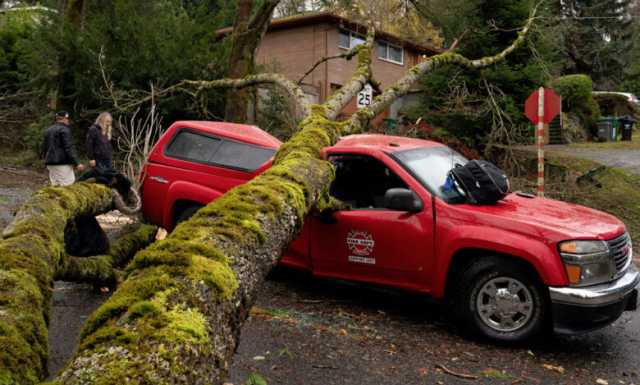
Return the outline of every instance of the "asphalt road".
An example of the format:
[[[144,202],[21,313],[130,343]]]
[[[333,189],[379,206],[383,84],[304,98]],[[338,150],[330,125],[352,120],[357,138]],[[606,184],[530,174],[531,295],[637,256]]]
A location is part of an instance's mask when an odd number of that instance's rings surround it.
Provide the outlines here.
[[[265,284],[249,319],[243,328],[239,347],[231,368],[231,383],[243,385],[252,373],[260,374],[270,384],[348,384],[359,385],[382,384],[596,384],[597,379],[612,384],[640,384],[640,313],[627,313],[618,321],[605,329],[581,336],[565,337],[548,335],[538,341],[517,347],[503,347],[469,339],[448,322],[443,307],[418,296],[382,289],[329,280],[314,279],[291,270],[281,270]],[[72,354],[82,322],[108,295],[97,293],[87,286],[58,282],[54,292],[53,310],[50,327],[50,369],[55,373]]]

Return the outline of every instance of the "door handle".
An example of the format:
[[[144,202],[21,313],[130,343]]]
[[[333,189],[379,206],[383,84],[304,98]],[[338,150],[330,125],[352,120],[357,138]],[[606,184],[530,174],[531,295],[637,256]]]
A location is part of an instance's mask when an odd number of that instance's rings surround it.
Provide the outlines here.
[[[150,176],[150,179],[158,182],[163,184],[167,184],[168,182],[169,181],[163,178],[164,177],[154,176]]]

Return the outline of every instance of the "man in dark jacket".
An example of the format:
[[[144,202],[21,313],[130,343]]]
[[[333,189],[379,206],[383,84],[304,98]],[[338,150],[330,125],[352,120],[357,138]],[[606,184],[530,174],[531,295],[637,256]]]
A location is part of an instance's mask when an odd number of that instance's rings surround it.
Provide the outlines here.
[[[69,124],[69,113],[65,111],[56,112],[56,123],[46,130],[41,154],[44,159],[48,169],[51,185],[56,186],[65,186],[75,182],[74,167],[79,171],[84,170],[84,166],[79,162],[74,149]]]

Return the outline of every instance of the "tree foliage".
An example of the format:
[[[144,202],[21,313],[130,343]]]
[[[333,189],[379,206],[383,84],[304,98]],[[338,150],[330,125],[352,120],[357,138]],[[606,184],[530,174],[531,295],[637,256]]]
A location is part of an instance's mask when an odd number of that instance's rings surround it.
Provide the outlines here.
[[[549,36],[548,26],[538,25],[531,37],[529,46],[520,49],[498,65],[478,70],[473,70],[451,66],[443,67],[425,76],[422,82],[423,98],[421,105],[406,113],[412,120],[422,116],[432,126],[441,127],[444,132],[461,139],[473,148],[483,148],[489,143],[515,141],[520,133],[526,133],[528,125],[522,111],[524,101],[531,91],[548,81],[556,70],[557,57],[553,55],[554,42]],[[516,35],[515,29],[525,19],[534,2],[529,0],[474,0],[470,1],[442,0],[429,0],[415,4],[432,12],[448,4],[465,11],[453,18],[445,14],[438,21],[449,46],[459,37],[458,52],[466,56],[479,57],[490,54],[507,45]],[[549,11],[543,6],[539,13],[544,14]]]
[[[559,23],[562,29],[562,33],[567,59],[564,63],[564,73],[582,73],[590,75],[594,82],[596,88],[604,90],[617,90],[623,78],[624,73],[631,59],[629,54],[632,50],[634,44],[633,40],[634,20],[631,16],[633,0],[564,0],[557,3],[557,7],[561,17]]]
[[[0,79],[9,79],[3,85],[26,92],[37,92],[33,98],[41,101],[38,115],[25,116],[17,130],[34,121],[40,123],[38,117],[51,113],[49,108],[70,110],[79,125],[85,128],[99,110],[113,108],[112,103],[104,88],[103,75],[124,91],[160,87],[187,78],[220,78],[226,73],[228,45],[225,41],[217,41],[213,32],[218,28],[230,25],[235,5],[233,0],[167,0],[145,1],[115,0],[106,2],[94,0],[87,0],[81,25],[64,16],[67,8],[60,8],[57,13],[20,13],[27,18],[21,31],[11,27],[8,22],[18,11],[0,15],[0,36],[3,41],[13,40],[11,54],[0,54],[0,58],[12,57],[8,68],[5,60],[0,59]],[[198,101],[184,95],[162,99],[157,110],[170,121],[182,118],[222,117],[224,103],[223,93],[215,91],[201,95]],[[7,51],[3,42],[2,53]],[[56,99],[55,105],[47,103]],[[103,65],[104,73],[100,67],[101,60]]]
[[[600,115],[599,107],[592,95],[593,83],[589,76],[577,74],[578,75],[569,75],[557,78],[552,81],[551,85],[556,92],[562,97],[563,107],[563,111],[576,114],[580,120],[583,126],[589,130],[594,130],[596,122]]]
[[[624,78],[622,86],[619,88],[623,91],[632,92],[637,95],[640,95],[640,0],[636,0],[630,8],[630,15],[635,21],[632,26],[633,30],[632,34],[633,42],[633,46],[629,52],[628,66],[624,70]]]

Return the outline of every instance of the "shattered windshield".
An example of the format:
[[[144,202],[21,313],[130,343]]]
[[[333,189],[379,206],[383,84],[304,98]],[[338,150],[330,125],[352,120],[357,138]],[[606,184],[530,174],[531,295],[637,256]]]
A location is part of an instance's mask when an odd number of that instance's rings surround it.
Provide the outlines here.
[[[440,197],[450,203],[459,202],[465,200],[464,194],[454,181],[449,175],[449,171],[457,164],[462,165],[466,164],[468,160],[460,154],[448,147],[444,146],[436,146],[432,147],[425,147],[393,153],[393,157],[406,168],[432,193]]]

